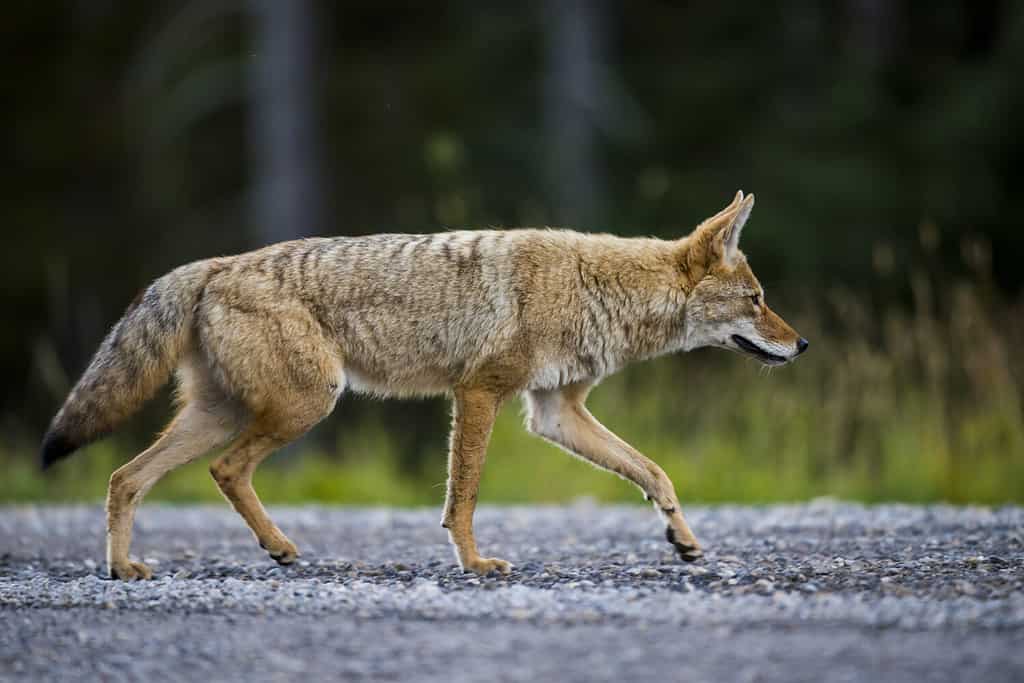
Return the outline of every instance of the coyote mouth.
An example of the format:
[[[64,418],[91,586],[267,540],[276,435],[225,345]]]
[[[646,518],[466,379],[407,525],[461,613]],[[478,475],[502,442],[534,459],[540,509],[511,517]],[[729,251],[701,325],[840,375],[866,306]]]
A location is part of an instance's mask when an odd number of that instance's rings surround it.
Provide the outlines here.
[[[740,349],[765,363],[776,364],[782,364],[787,362],[786,358],[769,352],[763,349],[743,336],[737,335],[732,335],[732,340]]]

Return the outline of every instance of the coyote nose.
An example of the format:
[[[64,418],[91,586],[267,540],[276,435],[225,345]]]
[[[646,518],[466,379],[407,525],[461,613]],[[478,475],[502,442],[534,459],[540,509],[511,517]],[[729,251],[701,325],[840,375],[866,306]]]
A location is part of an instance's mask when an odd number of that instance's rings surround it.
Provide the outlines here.
[[[798,340],[796,344],[797,350],[798,355],[804,353],[807,349],[810,343],[805,339],[801,337]]]

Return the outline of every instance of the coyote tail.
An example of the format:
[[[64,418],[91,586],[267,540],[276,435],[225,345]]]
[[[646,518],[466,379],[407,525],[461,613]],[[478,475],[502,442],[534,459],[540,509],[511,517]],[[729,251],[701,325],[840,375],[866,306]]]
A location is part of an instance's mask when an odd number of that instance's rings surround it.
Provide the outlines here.
[[[211,270],[209,262],[197,262],[180,267],[158,279],[141,292],[110,331],[51,423],[41,446],[41,467],[45,469],[82,447],[110,433],[135,412],[167,382],[190,336],[194,312]]]

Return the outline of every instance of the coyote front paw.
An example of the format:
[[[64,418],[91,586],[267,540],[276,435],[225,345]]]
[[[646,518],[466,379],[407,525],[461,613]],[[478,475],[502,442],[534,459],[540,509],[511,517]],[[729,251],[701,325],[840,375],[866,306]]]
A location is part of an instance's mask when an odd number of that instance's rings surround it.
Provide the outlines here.
[[[463,563],[462,567],[464,571],[472,571],[481,575],[485,575],[490,573],[495,570],[504,575],[510,574],[511,566],[510,562],[495,558],[478,558]]]
[[[666,529],[666,537],[669,543],[673,545],[683,560],[687,562],[693,562],[699,559],[703,556],[703,552],[700,548],[695,539],[692,539],[693,543],[689,543],[678,540],[674,530],[670,525]]]
[[[153,574],[151,569],[142,562],[126,561],[112,564],[109,569],[110,578],[127,581],[144,580],[151,579]]]
[[[281,565],[288,565],[293,563],[299,556],[298,550],[294,543],[286,539],[275,540],[270,546],[266,545],[261,541],[260,546],[267,551],[271,558]]]

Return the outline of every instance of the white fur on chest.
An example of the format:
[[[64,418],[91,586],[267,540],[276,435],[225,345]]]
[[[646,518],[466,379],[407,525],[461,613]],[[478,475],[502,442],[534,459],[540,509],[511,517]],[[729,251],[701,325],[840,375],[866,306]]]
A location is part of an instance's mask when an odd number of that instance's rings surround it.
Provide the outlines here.
[[[593,363],[585,363],[574,359],[566,361],[555,361],[546,363],[533,372],[527,384],[527,390],[540,390],[553,389],[588,380],[596,380],[614,370],[602,365],[598,367]]]

